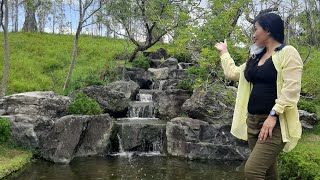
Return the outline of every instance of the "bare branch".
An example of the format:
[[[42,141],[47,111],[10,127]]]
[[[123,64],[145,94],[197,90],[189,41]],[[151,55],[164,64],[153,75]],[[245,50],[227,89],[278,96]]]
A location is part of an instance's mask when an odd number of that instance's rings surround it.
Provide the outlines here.
[[[278,6],[276,6],[274,7],[261,10],[258,14],[258,16],[265,13],[271,12],[278,11]],[[252,24],[254,24],[254,19],[250,18],[248,13],[247,15],[246,13],[246,20]]]

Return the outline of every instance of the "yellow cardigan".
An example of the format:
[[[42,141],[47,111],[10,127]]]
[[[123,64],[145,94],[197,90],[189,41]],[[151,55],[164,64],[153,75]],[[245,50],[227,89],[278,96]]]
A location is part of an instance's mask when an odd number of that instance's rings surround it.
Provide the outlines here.
[[[293,46],[287,45],[281,50],[273,52],[272,60],[278,73],[277,74],[277,99],[275,100],[275,104],[273,108],[275,111],[280,113],[279,118],[283,142],[287,142],[283,150],[283,151],[288,152],[294,148],[301,136],[302,130],[297,105],[300,96],[302,71],[303,67],[303,63],[297,50]],[[239,139],[247,140],[247,127],[246,123],[247,115],[247,107],[251,90],[250,84],[244,76],[245,63],[240,66],[236,66],[233,59],[231,58],[229,53],[225,53],[220,57],[225,76],[232,80],[239,81],[235,107],[234,112],[231,130],[231,133]]]

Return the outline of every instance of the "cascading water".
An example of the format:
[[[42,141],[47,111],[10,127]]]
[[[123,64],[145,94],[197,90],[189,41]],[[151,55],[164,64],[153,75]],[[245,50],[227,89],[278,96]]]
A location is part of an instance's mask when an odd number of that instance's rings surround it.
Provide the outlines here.
[[[129,104],[128,112],[127,114],[128,118],[119,118],[116,123],[118,127],[117,133],[114,141],[116,141],[115,144],[119,144],[119,147],[115,151],[114,155],[131,158],[133,156],[156,156],[161,155],[164,150],[163,146],[165,133],[166,123],[165,121],[162,121],[155,117],[154,104],[152,94],[152,90],[141,90],[137,96],[138,101],[134,101]]]
[[[137,96],[139,101],[133,101],[129,103],[128,112],[127,114],[128,118],[121,118],[117,120],[158,120],[158,118],[155,118],[154,105],[153,98],[151,93],[147,91],[141,91]]]

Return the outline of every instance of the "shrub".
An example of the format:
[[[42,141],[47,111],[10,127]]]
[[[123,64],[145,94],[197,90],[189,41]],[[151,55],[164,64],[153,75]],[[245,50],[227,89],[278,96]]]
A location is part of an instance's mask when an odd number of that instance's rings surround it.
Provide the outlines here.
[[[303,99],[300,99],[298,103],[298,108],[309,112],[312,113],[316,113],[316,107],[314,102]]]
[[[193,81],[191,79],[187,79],[185,80],[179,81],[177,84],[176,88],[179,89],[187,90],[190,94],[193,92]]]
[[[10,121],[8,119],[0,117],[0,143],[4,143],[8,141],[10,136]]]
[[[142,68],[146,70],[149,68],[150,68],[149,59],[141,55],[140,55],[136,57],[132,63],[132,65],[133,67]]]
[[[279,157],[279,163],[280,175],[281,179],[320,179],[320,171],[319,173],[320,165],[320,157],[316,157],[313,153],[294,151],[287,154],[282,153]]]
[[[188,52],[174,52],[173,57],[177,59],[179,63],[180,62],[190,63],[192,59],[191,56],[192,55]]]
[[[93,115],[101,114],[102,110],[98,103],[93,99],[89,97],[83,93],[79,93],[75,95],[75,99],[73,101],[70,105],[68,109],[69,113],[72,114]]]

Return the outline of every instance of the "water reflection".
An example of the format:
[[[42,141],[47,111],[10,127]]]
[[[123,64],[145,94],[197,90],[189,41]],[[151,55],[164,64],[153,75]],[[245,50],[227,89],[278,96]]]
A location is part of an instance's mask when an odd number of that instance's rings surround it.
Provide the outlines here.
[[[228,179],[243,179],[243,164],[240,162],[227,162],[205,161],[201,161],[195,160],[193,161],[176,158],[169,158],[164,156],[138,157],[134,156],[130,158],[126,157],[112,156],[108,156],[104,157],[77,158],[68,165],[53,164],[42,160],[36,160],[32,163],[28,165],[19,172],[6,179],[27,180],[43,179],[54,180],[79,180],[120,179],[127,180],[136,179],[147,180],[151,179],[172,180],[186,180],[203,179],[207,180],[211,179],[215,180]]]

